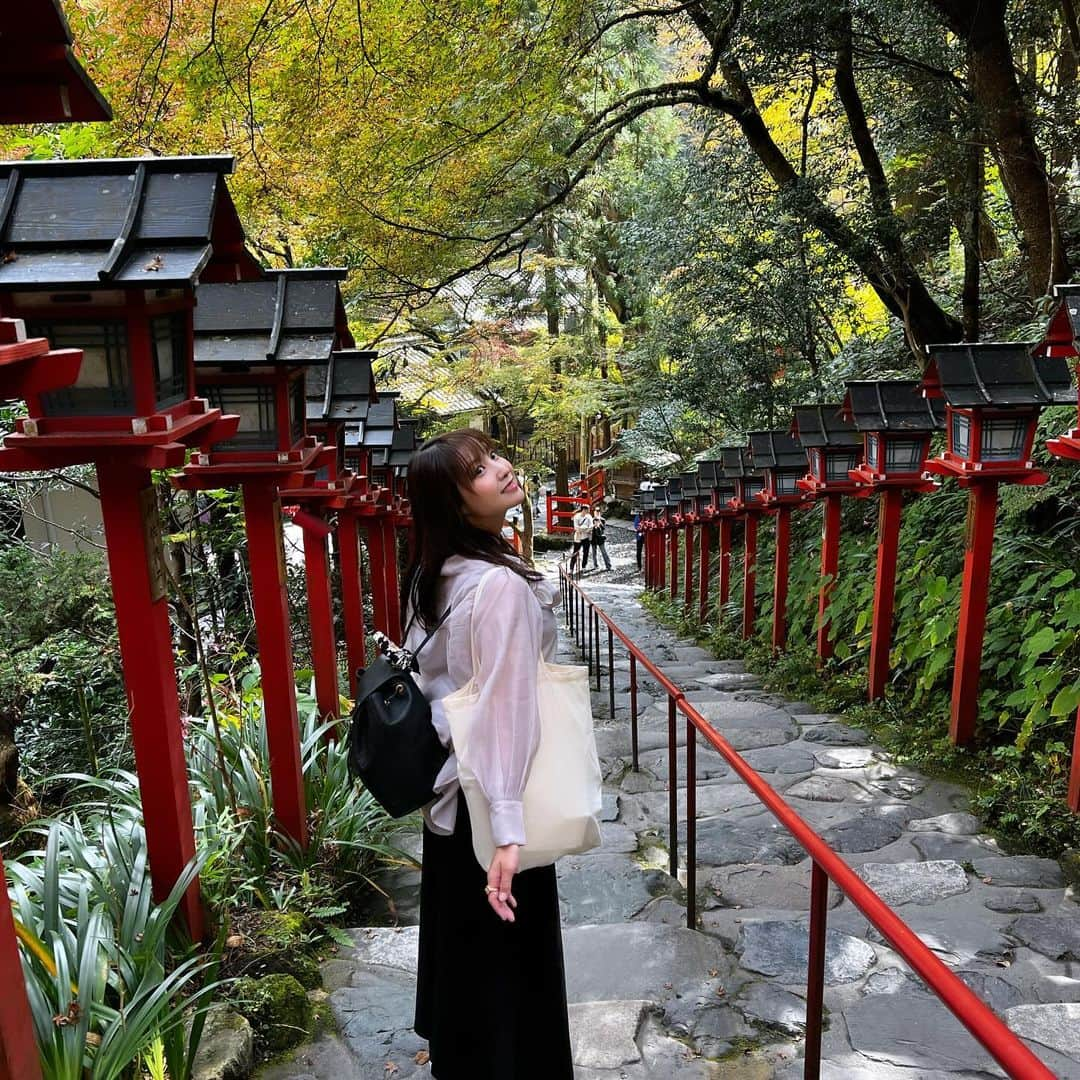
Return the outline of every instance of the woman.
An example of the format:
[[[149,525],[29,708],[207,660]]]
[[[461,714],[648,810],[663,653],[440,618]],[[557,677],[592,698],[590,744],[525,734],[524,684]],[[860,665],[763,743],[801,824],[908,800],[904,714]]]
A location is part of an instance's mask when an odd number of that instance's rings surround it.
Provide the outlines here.
[[[580,568],[583,572],[587,567],[593,531],[593,521],[588,506],[581,506],[575,513],[572,520],[573,528],[573,547],[569,567],[572,576],[579,567],[578,560],[581,556]]]
[[[573,1080],[555,866],[518,871],[519,846],[526,844],[521,800],[539,734],[536,676],[540,655],[553,660],[558,645],[555,615],[558,589],[524,564],[500,534],[505,513],[525,497],[511,467],[483,433],[468,428],[433,438],[412,454],[407,475],[414,527],[414,552],[403,584],[403,606],[413,621],[404,644],[413,650],[449,607],[450,613],[421,655],[420,687],[432,702],[433,723],[451,754],[435,783],[436,800],[425,809],[415,1031],[428,1041],[433,1075],[438,1080]],[[496,852],[485,873],[473,853],[468,809],[457,780],[457,765],[441,700],[476,677],[481,713],[490,724],[490,738],[471,765],[488,799]]]

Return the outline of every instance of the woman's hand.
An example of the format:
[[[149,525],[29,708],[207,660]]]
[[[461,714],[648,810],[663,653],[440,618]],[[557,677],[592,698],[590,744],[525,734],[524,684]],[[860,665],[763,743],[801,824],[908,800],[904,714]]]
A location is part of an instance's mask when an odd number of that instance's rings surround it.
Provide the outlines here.
[[[513,878],[518,871],[519,863],[519,848],[517,844],[510,844],[497,847],[488,871],[487,880],[488,887],[487,898],[494,911],[502,920],[512,923],[516,920],[512,909],[516,909],[517,903],[511,891]]]

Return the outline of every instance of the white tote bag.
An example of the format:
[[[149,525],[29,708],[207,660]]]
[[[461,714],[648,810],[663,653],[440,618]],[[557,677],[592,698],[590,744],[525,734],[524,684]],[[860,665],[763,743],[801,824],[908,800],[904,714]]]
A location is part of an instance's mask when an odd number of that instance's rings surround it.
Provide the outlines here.
[[[526,844],[520,850],[519,870],[552,864],[562,855],[582,853],[600,845],[601,773],[595,742],[587,668],[549,663],[539,658],[537,679],[540,737],[522,796]],[[474,854],[486,873],[495,854],[488,800],[469,765],[476,739],[483,738],[484,725],[477,709],[479,693],[475,678],[442,700],[458,762],[459,780],[466,798],[471,822]],[[473,652],[473,672],[477,670],[475,638],[470,627]],[[474,605],[484,584],[482,577]]]

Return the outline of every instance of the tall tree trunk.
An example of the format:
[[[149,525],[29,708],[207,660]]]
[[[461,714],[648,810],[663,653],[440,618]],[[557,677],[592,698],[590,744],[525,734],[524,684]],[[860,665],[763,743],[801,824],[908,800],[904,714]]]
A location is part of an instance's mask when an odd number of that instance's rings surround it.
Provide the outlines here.
[[[1016,77],[1013,53],[1006,24],[1006,0],[981,0],[976,5],[966,0],[932,0],[950,28],[966,43],[970,91],[984,127],[1020,232],[1028,267],[1029,287],[1033,296],[1045,295],[1053,284],[1067,281],[1071,272],[1061,238],[1059,217],[1044,157],[1035,139],[1029,108]]]
[[[555,227],[553,214],[549,211],[543,215],[541,227],[541,251],[545,259],[543,272],[544,282],[542,300],[547,322],[547,331],[550,337],[558,337],[560,333],[560,318],[561,314],[558,289],[558,283],[554,260],[556,254],[555,245]],[[554,364],[559,365],[557,359]]]
[[[962,295],[962,314],[966,342],[978,342],[980,334],[980,311],[981,229],[983,196],[985,181],[984,148],[973,134],[966,148],[965,159],[964,209],[961,236],[964,258],[964,277]]]
[[[569,495],[568,464],[568,453],[565,444],[556,448],[555,483],[555,494],[565,496]]]

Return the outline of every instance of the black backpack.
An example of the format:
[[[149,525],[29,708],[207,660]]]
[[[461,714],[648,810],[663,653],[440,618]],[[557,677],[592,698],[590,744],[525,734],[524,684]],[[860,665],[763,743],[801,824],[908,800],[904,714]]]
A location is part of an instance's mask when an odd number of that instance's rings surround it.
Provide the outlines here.
[[[358,670],[356,702],[350,719],[348,762],[351,774],[361,780],[379,804],[394,818],[400,818],[426,805],[434,799],[433,785],[450,752],[442,745],[432,722],[430,704],[414,681],[413,672],[419,672],[417,657],[451,612],[448,608],[413,654],[396,646],[382,634],[375,634],[381,653],[369,667]]]

